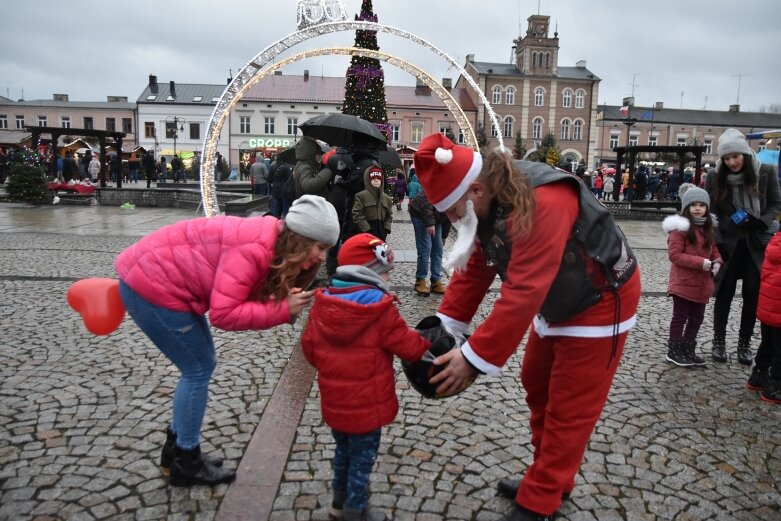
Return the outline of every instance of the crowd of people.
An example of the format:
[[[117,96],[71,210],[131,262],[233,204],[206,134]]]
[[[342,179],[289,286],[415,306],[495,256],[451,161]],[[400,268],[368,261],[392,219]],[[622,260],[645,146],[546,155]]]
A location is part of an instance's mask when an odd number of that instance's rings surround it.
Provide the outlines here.
[[[615,168],[604,166],[590,171],[582,166],[576,171],[576,175],[587,185],[598,199],[605,201],[625,201],[629,202],[639,200],[680,201],[678,192],[681,185],[687,183],[703,187],[709,173],[713,170],[710,165],[706,164],[698,171],[692,166],[688,166],[682,171],[673,167],[661,168],[657,166],[639,165],[631,176],[628,168],[619,173]]]
[[[388,518],[369,502],[369,481],[381,441],[381,429],[398,415],[393,364],[394,356],[410,362],[426,360],[439,368],[430,381],[443,396],[458,393],[481,375],[496,376],[527,335],[520,378],[528,405],[533,459],[522,477],[509,476],[497,483],[498,492],[514,501],[501,521],[549,520],[572,492],[588,441],[605,405],[627,338],[636,322],[641,289],[638,261],[600,196],[625,179],[602,172],[592,173],[590,183],[541,163],[514,161],[505,151],[476,152],[436,133],[423,139],[410,171],[385,173],[374,149],[364,144],[327,151],[307,136],[296,143],[294,166],[274,157],[270,167],[259,156],[249,172],[269,188],[270,213],[260,218],[217,217],[187,220],[158,230],[122,252],[116,262],[122,300],[135,323],[181,372],[160,461],[174,486],[231,482],[236,474],[200,451],[200,432],[217,357],[209,325],[226,330],[265,329],[293,321],[312,305],[301,341],[305,356],[317,370],[323,420],[332,430],[334,444],[331,514],[338,519],[379,521]],[[737,362],[755,366],[746,386],[767,401],[781,404],[781,241],[777,217],[781,210],[781,194],[775,169],[760,165],[741,133],[729,129],[719,141],[719,161],[700,188],[680,177],[681,213],[665,220],[671,266],[668,292],[673,302],[665,360],[682,367],[706,365],[695,344],[709,299],[715,294],[712,360],[726,362],[726,328],[737,279],[744,281]],[[443,294],[436,316],[455,347],[435,358],[431,339],[404,324],[388,285],[395,258],[390,243],[394,212],[402,212],[405,198],[414,230],[418,256],[413,290],[419,295]],[[488,315],[470,332],[472,319],[497,275],[502,288]],[[757,315],[762,323],[759,350],[753,358],[751,340]],[[458,236],[445,257],[442,245],[452,223]],[[330,276],[324,287],[313,289],[322,263]],[[183,269],[181,262],[199,262]]]

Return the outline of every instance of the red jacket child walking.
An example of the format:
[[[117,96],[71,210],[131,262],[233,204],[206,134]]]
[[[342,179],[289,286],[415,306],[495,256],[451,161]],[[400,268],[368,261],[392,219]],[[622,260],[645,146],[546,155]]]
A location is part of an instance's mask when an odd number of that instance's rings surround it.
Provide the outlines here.
[[[750,390],[761,391],[761,399],[776,404],[781,404],[781,233],[776,233],[771,239],[766,248],[760,276],[760,288],[759,292],[757,316],[761,323],[762,341],[755,357],[755,366],[749,379],[747,386]]]

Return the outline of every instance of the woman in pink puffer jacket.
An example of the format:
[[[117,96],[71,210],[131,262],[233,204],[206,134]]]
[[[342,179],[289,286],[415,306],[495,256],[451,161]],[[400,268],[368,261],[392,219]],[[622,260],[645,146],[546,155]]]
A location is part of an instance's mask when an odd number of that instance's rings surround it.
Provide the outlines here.
[[[333,206],[321,197],[306,195],[294,201],[284,221],[271,217],[244,218],[225,216],[182,221],[153,232],[119,254],[116,260],[116,269],[120,279],[120,293],[127,312],[141,329],[182,373],[173,398],[173,415],[161,457],[164,472],[170,469],[170,483],[175,486],[224,483],[233,480],[235,472],[221,468],[222,461],[202,456],[200,450],[200,432],[208,397],[208,385],[216,365],[216,356],[206,312],[212,325],[223,330],[264,329],[290,322],[313,301],[313,291],[302,291],[313,281],[327,250],[337,242],[339,231],[338,217]]]

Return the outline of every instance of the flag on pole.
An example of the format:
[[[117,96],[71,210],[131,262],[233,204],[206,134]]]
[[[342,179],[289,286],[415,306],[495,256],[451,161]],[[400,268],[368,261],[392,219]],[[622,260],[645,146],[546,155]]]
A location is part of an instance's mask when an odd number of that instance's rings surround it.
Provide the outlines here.
[[[620,107],[619,111],[622,116],[628,116],[629,112],[629,106],[625,105],[621,107]]]
[[[641,119],[648,120],[653,119],[653,116],[652,111],[649,110],[642,114]]]

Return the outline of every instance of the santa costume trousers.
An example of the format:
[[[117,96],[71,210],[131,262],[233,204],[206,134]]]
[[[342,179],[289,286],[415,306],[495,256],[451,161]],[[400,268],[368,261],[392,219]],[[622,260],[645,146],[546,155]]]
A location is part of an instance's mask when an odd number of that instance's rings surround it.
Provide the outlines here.
[[[530,412],[531,441],[534,448],[534,458],[523,479],[515,500],[524,508],[546,515],[551,514],[559,508],[562,494],[571,492],[575,478],[594,427],[601,414],[623,351],[627,333],[622,333],[616,338],[589,338],[554,336],[542,338],[532,329],[524,353],[521,378]],[[616,350],[611,357],[615,340]]]

